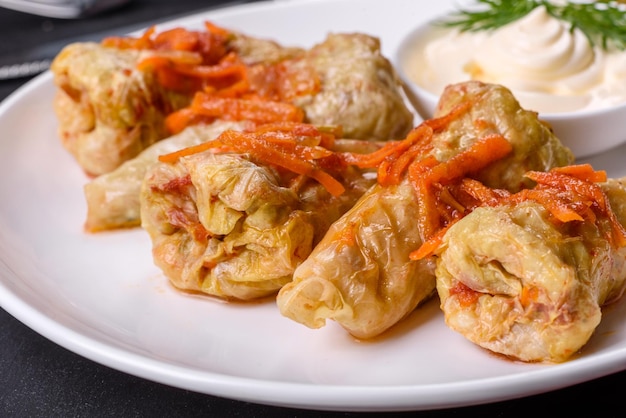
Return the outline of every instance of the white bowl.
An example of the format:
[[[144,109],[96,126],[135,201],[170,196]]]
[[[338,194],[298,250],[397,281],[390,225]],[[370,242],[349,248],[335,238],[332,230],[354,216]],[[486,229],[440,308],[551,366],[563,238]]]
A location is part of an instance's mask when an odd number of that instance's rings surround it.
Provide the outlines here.
[[[626,142],[626,103],[602,109],[584,110],[556,113],[539,113],[539,117],[550,124],[555,134],[574,154],[578,158],[599,154]],[[432,117],[440,98],[409,78],[409,68],[412,49],[416,47],[433,30],[432,23],[428,22],[412,31],[399,45],[395,57],[399,73],[405,85],[406,94],[420,116],[424,118]]]

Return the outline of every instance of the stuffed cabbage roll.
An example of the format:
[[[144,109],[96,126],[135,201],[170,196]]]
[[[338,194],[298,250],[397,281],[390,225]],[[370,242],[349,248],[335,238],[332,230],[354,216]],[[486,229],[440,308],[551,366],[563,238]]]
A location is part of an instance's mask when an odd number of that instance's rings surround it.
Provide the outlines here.
[[[428,202],[416,197],[415,188],[406,172],[399,183],[388,185],[378,184],[370,190],[343,216],[336,222],[310,255],[295,271],[293,281],[284,286],[278,294],[277,303],[283,315],[312,328],[324,326],[327,319],[332,319],[357,338],[371,338],[383,332],[414,310],[418,304],[428,298],[435,290],[434,261],[430,258],[412,260],[409,255],[423,244],[425,230],[416,219]],[[440,99],[437,117],[425,125],[445,125],[434,131],[427,147],[429,151],[421,157],[440,163],[449,161],[469,150],[483,138],[501,135],[510,144],[511,152],[471,175],[489,184],[511,190],[519,190],[525,183],[521,175],[529,169],[544,170],[573,162],[573,156],[538,118],[535,113],[521,109],[511,92],[503,87],[475,82],[469,82],[448,87]]]
[[[108,48],[96,43],[75,43],[64,48],[52,63],[51,70],[58,89],[53,103],[59,124],[58,133],[63,145],[73,156],[86,173],[95,176],[112,171],[125,161],[136,156],[143,149],[168,135],[164,122],[165,116],[189,104],[191,96],[164,89],[151,73],[140,71],[136,68],[139,61],[147,55],[145,51]]]
[[[323,42],[308,50],[302,60],[294,59],[286,64],[291,67],[290,71],[295,71],[302,66],[311,66],[320,77],[320,89],[318,93],[295,98],[294,104],[304,109],[306,122],[316,125],[337,125],[342,126],[345,138],[385,140],[403,138],[413,126],[413,115],[405,103],[400,81],[391,63],[382,55],[379,39],[368,35],[356,33],[329,34]]]
[[[87,206],[87,216],[84,229],[91,232],[120,228],[140,226],[140,209],[139,196],[143,179],[149,168],[158,163],[158,156],[169,153],[214,139],[221,133],[228,129],[243,130],[250,124],[239,122],[218,121],[211,124],[201,124],[189,127],[180,133],[160,141],[143,150],[137,157],[127,161],[110,173],[101,175],[85,185],[84,190]]]
[[[166,81],[176,77],[170,74],[164,75],[146,68],[139,68],[139,64],[153,58],[201,59],[203,65],[216,65],[230,53],[236,53],[239,60],[245,65],[272,64],[301,54],[303,49],[283,47],[274,42],[232,33],[225,35],[220,33],[186,32],[197,36],[195,43],[200,58],[191,51],[171,50],[183,44],[169,45],[166,40],[151,47],[148,41],[153,31],[147,31],[143,37],[137,39],[137,45],[132,45],[133,38],[112,41],[108,44],[96,43],[74,43],[67,46],[55,57],[51,67],[57,89],[54,106],[59,123],[58,133],[64,146],[75,158],[86,173],[95,176],[112,171],[125,161],[134,157],[150,145],[170,135],[165,124],[165,118],[173,112],[189,105],[195,91],[203,87],[199,83],[196,87],[191,77],[186,81],[176,80],[185,88],[173,88]],[[163,36],[176,36],[178,29],[173,29]],[[184,40],[190,43],[191,36]]]
[[[400,81],[390,61],[382,55],[379,38],[359,33],[329,34],[323,42],[317,44],[302,54],[282,61],[275,66],[258,65],[250,68],[247,78],[249,93],[253,93],[254,101],[247,100],[248,94],[239,94],[239,103],[233,103],[231,98],[220,97],[212,92],[197,94],[191,105],[179,112],[181,120],[208,117],[263,119],[261,123],[272,122],[265,119],[274,112],[285,120],[303,122],[321,126],[341,126],[346,138],[382,140],[402,138],[413,126],[413,114],[407,105]],[[237,112],[220,115],[221,107],[237,107]],[[258,97],[280,102],[280,106],[270,102],[265,109]],[[297,111],[293,109],[278,110],[286,105],[294,106]]]
[[[562,191],[551,191],[552,196],[547,203],[531,199],[478,208],[452,226],[444,236],[437,258],[437,288],[447,325],[478,345],[494,352],[529,362],[561,362],[567,360],[586,344],[601,320],[602,306],[621,298],[626,282],[626,251],[623,227],[626,223],[626,182],[622,179],[602,184],[608,204],[596,201],[592,204],[581,198],[574,200],[596,210],[593,216],[571,221],[559,221],[550,209]],[[612,220],[611,207],[615,216]]]
[[[247,300],[273,294],[291,279],[295,267],[305,259],[333,221],[343,214],[375,181],[375,174],[339,164],[331,152],[322,147],[301,148],[312,159],[317,154],[324,162],[324,170],[329,169],[337,180],[331,182],[340,190],[329,189],[313,178],[322,172],[319,167],[307,175],[296,175],[284,167],[269,149],[270,161],[260,159],[259,139],[242,134],[230,143],[234,146],[250,139],[256,149],[250,152],[218,152],[212,149],[184,156],[174,162],[161,162],[148,171],[141,190],[141,213],[142,225],[152,238],[154,262],[177,288],[229,299]],[[332,148],[341,151],[355,150],[362,152],[378,145],[370,141],[336,140]],[[294,164],[299,167],[310,163],[295,159]],[[216,140],[234,134],[228,131]],[[278,139],[274,138],[269,146],[274,146]]]

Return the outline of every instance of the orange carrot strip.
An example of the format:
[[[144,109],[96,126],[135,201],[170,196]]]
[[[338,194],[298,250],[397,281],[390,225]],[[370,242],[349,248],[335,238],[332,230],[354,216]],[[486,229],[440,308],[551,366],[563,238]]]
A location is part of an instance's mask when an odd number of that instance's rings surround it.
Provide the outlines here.
[[[305,159],[307,157],[323,158],[331,151],[323,150],[319,147],[309,147],[297,145],[292,141],[276,139],[270,140],[268,135],[259,135],[227,130],[214,140],[168,154],[159,156],[159,160],[163,162],[175,162],[181,157],[219,147],[226,147],[233,151],[242,153],[249,152],[257,159],[266,163],[282,167],[298,174],[306,175],[316,180],[326,188],[332,195],[337,196],[343,193],[345,189],[341,183],[329,174],[319,168],[312,162]]]
[[[123,49],[151,49],[153,46],[151,39],[156,30],[155,26],[152,26],[146,30],[141,37],[137,38],[129,37],[108,37],[104,38],[101,42],[102,45],[108,47],[113,47]]]
[[[389,141],[381,148],[370,154],[363,154],[345,153],[344,158],[347,163],[355,165],[360,168],[373,168],[378,166],[387,158],[395,154],[399,155],[418,141],[426,141],[430,142],[432,135],[432,129],[425,124],[421,124],[410,132],[404,140],[398,141]]]
[[[409,180],[413,186],[417,197],[418,204],[417,224],[423,241],[426,241],[428,237],[432,236],[440,225],[436,202],[436,198],[433,194],[429,183],[425,181],[425,176],[427,172],[439,163],[433,156],[429,156],[424,159],[413,163],[409,167],[408,172]]]
[[[493,189],[488,187],[476,180],[468,178],[466,178],[461,181],[461,191],[469,195],[483,205],[488,206],[495,206],[501,203],[502,199],[510,196],[509,192],[503,189]]]
[[[189,108],[184,108],[168,114],[165,120],[166,129],[172,134],[176,134],[181,132],[188,126],[200,123],[209,123],[214,122],[215,118],[199,115]]]
[[[621,224],[612,210],[608,199],[599,185],[591,182],[567,175],[553,169],[549,173],[533,172],[527,173],[529,178],[539,183],[548,185],[558,189],[579,195],[579,200],[585,200],[593,205],[608,219],[611,226],[611,240],[616,247],[626,246],[626,228]],[[598,176],[602,179],[603,175],[601,172]]]
[[[335,197],[339,196],[345,192],[345,188],[342,183],[337,180],[329,174],[322,170],[317,169],[308,175],[316,180],[325,187],[328,192]]]
[[[450,159],[438,165],[431,170],[428,175],[428,181],[446,184],[454,180],[473,172],[477,172],[491,163],[509,154],[512,150],[512,145],[502,135],[489,135],[477,141],[466,150],[456,155]]]
[[[469,101],[465,101],[452,108],[447,114],[442,116],[424,121],[423,123],[429,126],[434,131],[439,131],[448,127],[451,122],[457,119],[471,109],[473,103]]]
[[[224,133],[231,137],[226,139],[225,143],[232,146],[237,150],[242,152],[252,151],[254,156],[264,162],[282,167],[298,174],[303,174],[313,178],[325,187],[329,192],[335,196],[342,194],[345,190],[342,184],[327,173],[320,169],[310,162],[287,154],[278,150],[271,146],[272,144],[258,138],[240,132],[228,131]]]
[[[378,182],[383,185],[399,184],[402,178],[403,173],[405,173],[410,164],[417,158],[424,156],[427,152],[431,150],[432,146],[430,142],[423,141],[415,143],[408,149],[401,154],[393,163],[388,171],[383,174],[379,172]]]
[[[372,168],[381,164],[384,159],[403,147],[402,141],[388,141],[383,147],[370,154],[343,153],[344,158],[347,163],[355,165],[360,168]]]
[[[596,216],[592,210],[597,210],[603,217],[608,219],[611,228],[609,238],[616,247],[626,246],[626,230],[610,207],[608,199],[599,185],[563,173],[569,170],[565,169],[553,170],[547,173],[537,172],[528,172],[528,177],[539,183],[536,189],[530,190],[524,190],[513,196],[508,200],[519,201],[526,199],[532,199],[545,206],[555,218],[561,222],[582,221],[586,219],[591,222],[595,222]],[[582,177],[602,179],[603,175],[584,175]],[[580,168],[573,168],[572,172],[580,174]]]
[[[570,203],[561,198],[552,190],[525,189],[519,192],[507,199],[507,202],[512,203],[520,203],[528,200],[532,200],[542,205],[558,220],[562,222],[580,221],[584,220],[582,216],[567,203]]]
[[[541,185],[546,185],[556,189],[569,192],[573,192],[584,198],[597,204],[602,211],[606,211],[608,204],[608,200],[599,185],[564,174],[556,171],[544,172],[531,171],[524,175]]]
[[[319,145],[327,149],[331,148],[334,143],[336,135],[341,136],[341,129],[338,130],[330,128],[319,128],[310,124],[299,122],[279,121],[261,125],[254,130],[256,133],[273,132],[291,133],[297,137],[309,139],[303,144],[308,145]],[[297,142],[302,143],[302,141]]]
[[[228,30],[208,21],[205,21],[204,24],[205,28],[209,33],[217,35],[226,36],[231,34],[232,33]]]
[[[148,57],[140,61],[137,65],[137,69],[141,71],[155,71],[162,68],[174,68],[177,60],[181,61],[185,64],[196,64],[200,57],[195,55],[185,55],[187,56],[180,55],[177,57],[170,56],[169,54],[167,55],[156,55]]]
[[[441,117],[427,120],[411,131],[403,141],[390,141],[384,147],[373,153],[365,155],[352,154],[344,156],[347,163],[356,165],[361,168],[379,167],[378,174],[379,183],[383,185],[397,184],[411,162],[417,158],[423,157],[431,148],[432,134],[447,127],[451,122],[459,117],[471,108],[471,102],[465,102],[453,108],[448,114]]]
[[[204,91],[215,95],[220,97],[224,97],[235,98],[243,96],[250,88],[249,82],[247,78],[243,78],[225,87],[218,89],[208,84],[204,86]]]
[[[448,224],[448,225],[440,229],[420,246],[417,250],[413,251],[408,255],[411,260],[420,260],[428,257],[434,254],[441,245],[443,241],[443,237],[448,230],[452,224]]]
[[[222,65],[218,64],[216,65],[175,65],[174,67],[177,72],[185,76],[196,77],[204,79],[217,79],[235,76],[236,80],[246,79],[246,66],[242,64],[234,64]]]
[[[480,170],[493,162],[505,156],[512,151],[512,146],[502,135],[490,135],[477,141],[468,148],[447,161],[440,163],[433,162],[431,157],[427,167],[423,162],[412,164],[409,168],[409,177],[420,203],[418,213],[418,224],[423,241],[427,240],[441,228],[443,221],[439,207],[439,193],[435,191],[433,185],[438,184],[444,186],[461,179],[468,174]]]
[[[607,182],[607,175],[606,171],[602,170],[597,171],[589,164],[580,164],[578,165],[571,165],[563,167],[557,167],[552,169],[551,171],[569,175],[577,178],[583,180],[590,182]]]
[[[192,51],[197,49],[199,42],[199,37],[198,33],[180,27],[167,30],[157,34],[154,40],[154,46],[156,49],[175,50]]]
[[[260,137],[266,133],[271,133],[275,134],[279,132],[287,133],[292,132],[295,134],[308,135],[316,135],[317,129],[312,125],[300,123],[284,122],[262,125],[252,132]],[[228,144],[229,138],[229,134],[223,133],[218,139],[182,149],[171,153],[159,156],[159,160],[165,162],[175,162],[181,157],[205,151],[211,148],[221,147]],[[167,119],[168,125],[171,129],[180,128],[184,129],[187,125],[187,119],[197,117],[197,114],[187,107],[169,115]],[[296,140],[292,137],[292,141],[295,145]],[[236,139],[230,141],[236,143]],[[324,152],[330,153],[329,150]],[[180,124],[178,119],[181,119]]]
[[[158,158],[159,161],[167,163],[173,163],[179,160],[180,158],[198,153],[206,151],[210,149],[219,147],[219,142],[213,141],[209,141],[197,145],[188,147],[171,153],[160,155]]]
[[[250,120],[259,123],[267,123],[277,121],[288,121],[301,122],[304,118],[304,114],[301,109],[293,105],[281,102],[252,100],[225,98],[213,96],[202,93],[198,93],[195,97],[192,104],[192,109],[196,112],[203,115],[232,120]]]
[[[461,307],[465,308],[469,308],[473,306],[476,306],[477,302],[483,294],[471,288],[464,283],[460,281],[456,281],[454,286],[450,288],[449,292],[450,296],[454,298],[459,303]]]

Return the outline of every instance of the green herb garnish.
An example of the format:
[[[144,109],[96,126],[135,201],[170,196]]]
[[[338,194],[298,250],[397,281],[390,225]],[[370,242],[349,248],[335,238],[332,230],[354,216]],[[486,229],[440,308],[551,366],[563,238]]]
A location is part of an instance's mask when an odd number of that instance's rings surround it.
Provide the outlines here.
[[[458,28],[462,31],[474,31],[493,30],[519,19],[525,16],[537,7],[544,6],[549,14],[558,19],[570,23],[570,32],[577,28],[585,34],[591,45],[599,45],[605,49],[612,47],[622,50],[626,49],[626,9],[613,0],[600,0],[593,2],[567,2],[563,4],[556,4],[546,0],[477,0],[478,5],[487,6],[474,9],[459,10],[447,19],[441,22],[445,26]]]

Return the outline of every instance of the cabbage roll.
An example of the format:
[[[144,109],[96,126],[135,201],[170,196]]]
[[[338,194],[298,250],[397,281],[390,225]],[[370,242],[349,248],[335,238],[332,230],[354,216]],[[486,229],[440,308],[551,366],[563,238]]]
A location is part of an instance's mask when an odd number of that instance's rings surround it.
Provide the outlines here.
[[[598,216],[595,222],[587,219],[580,222],[556,222],[543,203],[532,200],[521,203],[479,207],[451,227],[444,236],[437,260],[437,289],[447,325],[478,345],[494,352],[529,362],[561,362],[567,360],[585,345],[600,322],[602,314],[602,306],[620,298],[626,284],[626,248],[611,241],[611,227],[606,214]],[[626,226],[626,179],[608,181],[602,187],[620,224]]]
[[[175,287],[184,290],[227,299],[248,300],[273,294],[291,279],[295,267],[305,259],[333,221],[339,218],[375,181],[375,174],[352,167],[345,167],[338,179],[345,189],[342,194],[334,195],[310,176],[295,176],[273,165],[257,161],[253,153],[219,152],[208,150],[183,157],[174,163],[160,162],[149,170],[142,185],[141,198],[141,218],[143,227],[152,238],[154,263],[161,269]],[[335,149],[344,151],[355,150],[362,152],[376,145],[370,141],[336,140]]]
[[[413,126],[413,115],[407,106],[402,93],[401,83],[391,62],[381,54],[379,38],[359,33],[346,34],[329,34],[325,40],[307,51],[304,59],[294,59],[286,64],[295,72],[300,66],[311,66],[319,76],[321,87],[318,93],[295,98],[294,103],[305,111],[305,122],[317,125],[337,125],[342,126],[345,138],[385,140],[403,138]]]
[[[58,89],[53,103],[59,124],[58,133],[63,145],[74,157],[86,173],[95,176],[112,171],[125,161],[136,156],[145,148],[168,135],[163,121],[168,114],[189,104],[191,96],[163,89],[151,73],[140,71],[136,68],[138,63],[148,52],[139,50],[110,48],[94,43],[76,43],[66,46],[53,61],[51,68]]]
[[[411,260],[409,254],[423,243],[423,232],[415,219],[424,203],[418,200],[406,174],[399,184],[385,186],[377,184],[358,201],[354,207],[332,225],[328,232],[307,259],[296,269],[292,281],[281,289],[277,298],[278,307],[283,315],[312,328],[324,327],[327,319],[333,319],[356,338],[371,338],[388,329],[414,310],[419,304],[435,292],[434,261],[430,258]],[[433,134],[430,155],[438,161],[449,160],[470,147],[480,139],[495,134],[502,134],[512,147],[512,152],[506,157],[496,161],[473,175],[489,185],[517,191],[527,183],[521,175],[528,170],[546,170],[555,166],[570,164],[574,160],[571,152],[561,144],[546,125],[537,119],[536,113],[521,109],[511,92],[502,86],[484,84],[479,82],[469,82],[451,86],[446,89],[440,100],[437,116],[443,117],[459,106],[469,106],[468,110],[450,122],[446,128]]]
[[[211,124],[201,124],[189,127],[180,133],[160,141],[143,150],[137,157],[127,161],[111,172],[97,177],[85,185],[84,190],[87,206],[87,218],[85,224],[85,229],[90,232],[121,228],[140,226],[140,207],[139,198],[142,182],[147,170],[158,162],[158,156],[215,139],[220,133],[228,129],[243,130],[247,124],[242,122],[217,121]]]
[[[68,44],[55,58],[51,66],[57,93],[53,104],[59,123],[58,133],[64,146],[75,158],[87,174],[95,176],[110,172],[129,159],[133,158],[148,146],[170,135],[164,122],[167,115],[189,105],[193,96],[193,91],[178,91],[163,87],[154,72],[138,69],[138,64],[144,59],[161,54],[166,56],[167,52],[145,49],[121,48],[95,43],[88,42]],[[302,54],[302,49],[282,47],[273,41],[258,39],[239,34],[234,34],[226,41],[224,54],[233,50],[246,66],[259,63],[270,64]]]

